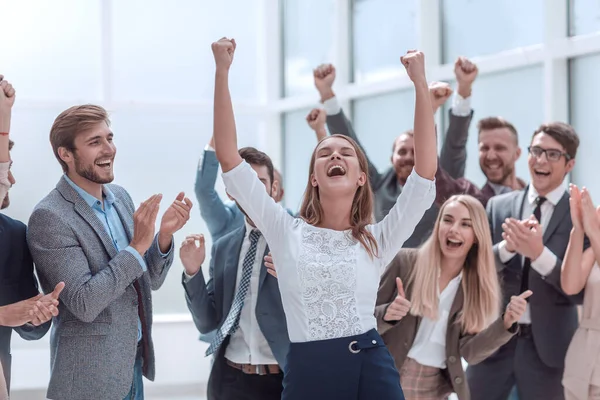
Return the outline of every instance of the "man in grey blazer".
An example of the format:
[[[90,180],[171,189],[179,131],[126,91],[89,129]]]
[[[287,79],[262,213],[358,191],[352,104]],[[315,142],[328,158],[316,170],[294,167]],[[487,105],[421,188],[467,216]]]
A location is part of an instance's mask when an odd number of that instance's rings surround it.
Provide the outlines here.
[[[453,102],[453,106],[449,112],[449,124],[439,162],[440,167],[455,179],[464,175],[466,160],[465,144],[468,137],[468,131],[473,114],[470,104],[471,89],[478,72],[476,66],[466,59],[460,58],[456,61],[455,72],[458,85],[458,89]],[[414,165],[414,143],[411,130],[397,136],[393,144],[392,165],[385,173],[379,173],[376,167],[368,157],[369,177],[374,194],[374,213],[376,221],[381,221],[394,205]],[[360,143],[351,123],[343,112],[332,88],[335,78],[335,68],[330,64],[319,66],[314,72],[315,85],[319,92],[327,117],[327,125],[330,133],[346,135]],[[434,204],[425,214],[408,240],[404,243],[404,247],[418,247],[429,237],[440,208]],[[435,112],[453,93],[447,84],[435,83],[429,86]],[[439,173],[436,177],[436,183],[440,184]]]
[[[573,128],[567,124],[556,122],[541,125],[534,133],[529,149],[528,163],[532,182],[525,189],[493,197],[488,202],[487,206],[497,263],[503,284],[504,304],[508,304],[511,297],[529,288],[533,292],[527,310],[519,322],[519,334],[484,362],[468,367],[467,374],[473,400],[505,400],[515,382],[520,399],[564,400],[564,391],[561,382],[567,348],[578,325],[577,304],[581,304],[583,292],[573,297],[566,295],[561,288],[560,279],[562,260],[566,251],[572,227],[568,193],[563,185],[564,177],[574,168],[579,139]]]
[[[70,107],[56,118],[50,132],[50,140],[54,153],[64,172],[56,187],[35,208],[30,218],[27,238],[43,289],[50,292],[58,282],[65,281],[65,288],[60,296],[59,316],[54,319],[51,337],[51,372],[47,395],[48,399],[143,399],[142,375],[153,381],[155,374],[155,364],[152,337],[152,306],[151,291],[161,287],[173,260],[173,236],[189,219],[191,203],[182,192],[162,216],[159,233],[155,236],[155,223],[162,195],[153,195],[136,210],[132,199],[124,188],[109,183],[114,180],[113,167],[116,151],[107,113],[102,107],[91,105]]]
[[[185,271],[183,281],[187,303],[197,327],[201,334],[217,330],[206,354],[215,356],[208,386],[208,400],[247,399],[258,400],[281,399],[283,372],[289,344],[286,322],[276,278],[268,274],[263,259],[268,253],[268,246],[264,238],[246,216],[244,225],[213,242],[208,284],[200,268],[205,259],[204,239],[198,235],[187,237],[180,252]],[[240,149],[240,154],[253,168],[271,196],[275,194],[273,183],[273,167],[270,158],[265,154],[253,148]]]

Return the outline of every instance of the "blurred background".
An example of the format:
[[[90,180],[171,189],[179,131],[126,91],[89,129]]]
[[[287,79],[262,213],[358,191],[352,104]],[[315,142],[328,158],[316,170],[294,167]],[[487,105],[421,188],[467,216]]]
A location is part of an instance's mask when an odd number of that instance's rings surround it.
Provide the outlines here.
[[[488,115],[502,115],[517,126],[524,150],[535,128],[543,121],[560,120],[573,124],[583,142],[571,180],[585,182],[595,198],[600,198],[600,180],[594,178],[599,166],[594,155],[600,146],[598,100],[600,89],[600,1],[594,0],[161,0],[0,0],[0,71],[17,89],[11,136],[17,144],[12,152],[17,183],[11,191],[12,204],[6,214],[26,222],[34,205],[54,187],[62,172],[52,153],[47,134],[55,117],[69,106],[88,102],[103,105],[111,114],[118,153],[115,169],[115,182],[127,188],[137,204],[158,191],[165,195],[163,211],[180,190],[192,198],[198,160],[212,133],[212,107],[214,64],[209,44],[223,36],[234,37],[238,45],[231,76],[231,88],[241,146],[252,145],[268,153],[284,175],[285,205],[295,211],[299,205],[307,176],[309,156],[317,140],[304,121],[307,113],[320,100],[313,84],[312,71],[319,63],[331,62],[337,67],[335,90],[371,158],[381,170],[389,166],[390,145],[396,136],[412,126],[414,93],[398,59],[407,49],[418,48],[426,54],[428,80],[453,81],[453,63],[458,56],[467,56],[477,63],[480,72],[473,89],[472,105],[477,120]],[[145,384],[148,399],[202,399],[211,365],[186,307],[181,282],[182,265],[176,261],[164,286],[154,294],[155,316],[154,337],[157,354],[157,381]],[[13,399],[43,399],[49,375],[48,335],[38,342],[25,342],[13,337]],[[478,184],[485,182],[477,161],[476,123],[472,124],[466,175]],[[189,224],[175,237],[178,244],[187,233],[208,233],[196,206]],[[446,128],[446,110],[437,114],[440,135]],[[526,156],[517,164],[517,175],[527,177]]]

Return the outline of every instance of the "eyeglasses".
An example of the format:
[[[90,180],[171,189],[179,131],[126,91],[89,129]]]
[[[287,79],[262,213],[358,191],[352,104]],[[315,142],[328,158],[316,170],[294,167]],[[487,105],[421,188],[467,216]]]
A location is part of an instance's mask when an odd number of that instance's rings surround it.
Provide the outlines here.
[[[528,148],[529,153],[535,157],[539,158],[545,153],[547,160],[551,162],[555,162],[559,161],[562,156],[564,156],[568,162],[571,158],[570,155],[559,150],[553,149],[544,149],[538,146],[534,146]]]

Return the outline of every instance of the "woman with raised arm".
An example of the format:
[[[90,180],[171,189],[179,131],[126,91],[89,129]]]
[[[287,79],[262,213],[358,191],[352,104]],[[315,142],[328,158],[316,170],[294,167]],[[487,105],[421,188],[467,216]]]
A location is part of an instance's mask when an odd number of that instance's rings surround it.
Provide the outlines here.
[[[415,152],[415,167],[396,203],[387,217],[377,224],[372,224],[372,193],[369,184],[366,158],[355,142],[345,137],[334,135],[320,141],[312,155],[307,186],[299,218],[292,217],[267,194],[252,168],[239,157],[235,124],[228,84],[228,72],[234,56],[236,41],[223,38],[212,45],[216,66],[214,110],[214,140],[227,191],[252,220],[267,240],[277,269],[280,290],[291,343],[284,375],[282,400],[355,399],[403,399],[398,372],[390,355],[376,329],[374,310],[380,275],[399,250],[435,197],[434,177],[437,167],[437,153],[433,114],[425,75],[423,53],[412,51],[400,58],[415,86],[416,97],[414,130]]]
[[[3,75],[0,75],[0,210],[9,204],[5,204],[5,199],[11,186],[14,182],[10,169],[11,161],[10,156],[10,152],[11,143],[9,138],[11,115],[11,110],[15,100],[15,91],[11,84],[5,80]]]
[[[468,195],[454,195],[442,205],[431,235],[419,249],[402,249],[388,267],[382,278],[375,311],[379,332],[391,353],[400,372],[401,384],[407,400],[444,400],[454,391],[460,400],[470,400],[470,395],[461,361],[462,357],[470,364],[481,362],[510,340],[518,330],[517,322],[526,309],[526,298],[533,294],[529,290],[519,296],[513,296],[504,313],[500,317],[501,293],[494,258],[490,230],[486,211],[478,200]]]
[[[568,295],[576,295],[585,289],[582,314],[579,327],[575,333],[568,349],[566,357],[562,383],[565,388],[565,400],[577,400],[600,399],[600,241],[600,207],[595,209],[588,190],[584,188],[580,192],[576,185],[570,184],[570,209],[573,226],[565,256],[563,260],[561,275],[561,285],[564,292]],[[583,251],[585,236],[589,239],[591,246]]]

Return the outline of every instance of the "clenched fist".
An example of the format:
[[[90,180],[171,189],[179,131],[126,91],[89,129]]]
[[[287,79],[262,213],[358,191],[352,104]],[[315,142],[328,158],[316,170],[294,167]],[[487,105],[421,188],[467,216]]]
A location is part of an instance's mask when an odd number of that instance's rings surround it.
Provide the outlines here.
[[[420,51],[414,50],[409,50],[406,55],[401,57],[401,62],[406,69],[407,73],[409,77],[413,83],[418,84],[426,83],[425,68],[424,54]]]
[[[430,83],[429,88],[430,97],[434,114],[438,109],[441,106],[449,99],[453,92],[449,84],[444,82],[436,82],[438,81]]]
[[[387,322],[398,321],[403,318],[407,314],[411,307],[411,303],[406,297],[401,279],[397,277],[396,280],[398,294],[392,303],[390,303],[386,310],[383,320]]]
[[[217,69],[221,68],[228,70],[231,65],[233,60],[236,47],[236,43],[234,39],[228,39],[224,37],[216,42],[212,43],[212,49]]]
[[[504,316],[504,325],[507,330],[515,323],[519,321],[526,309],[527,304],[526,299],[532,295],[532,291],[528,290],[517,296],[512,296],[510,302],[507,306]]]
[[[0,74],[0,111],[9,111],[13,106],[15,101],[16,95],[15,97],[16,92],[12,85],[8,81],[4,80],[4,76]]]
[[[321,64],[313,71],[314,81],[315,85],[321,96],[321,100],[322,102],[330,98],[334,97],[334,95],[332,87],[335,80],[336,74],[335,67],[331,64]]]
[[[456,77],[458,89],[458,93],[464,98],[470,97],[471,93],[471,89],[472,85],[478,74],[478,69],[476,65],[465,57],[459,57],[456,61],[454,71]]]
[[[317,136],[317,140],[319,141],[327,136],[327,132],[325,128],[326,119],[327,115],[324,109],[320,109],[314,108],[316,109],[311,110],[306,119],[308,124],[315,132]]]

